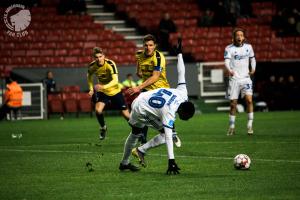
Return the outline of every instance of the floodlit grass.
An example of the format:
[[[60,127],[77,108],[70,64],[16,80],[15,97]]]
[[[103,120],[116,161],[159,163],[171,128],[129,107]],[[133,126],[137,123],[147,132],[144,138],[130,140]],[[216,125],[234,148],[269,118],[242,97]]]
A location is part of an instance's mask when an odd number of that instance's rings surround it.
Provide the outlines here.
[[[175,149],[176,161],[182,170],[180,175],[172,176],[164,175],[167,168],[166,146],[162,146],[149,151],[146,157],[147,167],[136,173],[119,171],[118,166],[122,156],[124,142],[129,133],[130,129],[126,122],[120,117],[105,117],[109,130],[106,140],[98,142],[98,126],[95,118],[66,118],[65,120],[53,119],[42,121],[34,121],[0,122],[0,199],[6,200],[57,199],[154,199],[264,199],[299,199],[300,193],[300,112],[272,112],[268,113],[255,113],[254,129],[255,133],[250,138],[246,133],[246,114],[238,114],[236,135],[230,137],[226,136],[228,121],[228,115],[224,113],[198,115],[188,122],[176,121],[176,128],[182,141],[182,147]],[[233,159],[235,154],[244,153],[250,156],[252,162],[250,171],[241,171],[233,169]],[[94,172],[88,172],[86,162],[91,162]],[[22,133],[22,138],[18,139],[10,136],[14,133]],[[150,131],[149,136],[155,135],[155,131]]]

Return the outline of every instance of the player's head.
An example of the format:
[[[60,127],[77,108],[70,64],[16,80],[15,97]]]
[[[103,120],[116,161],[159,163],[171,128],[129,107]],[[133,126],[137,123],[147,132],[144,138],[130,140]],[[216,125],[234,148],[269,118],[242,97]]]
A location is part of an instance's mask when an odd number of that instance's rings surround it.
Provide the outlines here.
[[[94,47],[93,50],[93,56],[96,61],[99,65],[103,65],[104,63],[105,56],[102,49],[98,47]]]
[[[245,41],[245,30],[241,28],[235,28],[233,31],[232,36],[234,45],[237,46],[241,46]]]
[[[130,72],[129,75],[128,73],[126,77],[128,77],[126,78],[132,80],[133,78],[133,76]]]
[[[143,44],[145,52],[145,53],[147,56],[151,56],[154,52],[156,48],[156,39],[153,35],[149,34],[146,34],[148,35],[144,36],[143,40]]]
[[[195,108],[193,103],[188,101],[185,102],[181,103],[177,111],[178,114],[180,119],[183,120],[187,120],[191,118],[191,116],[192,118],[195,112]]]
[[[46,76],[48,79],[53,79],[54,76],[53,75],[52,71],[47,71]]]

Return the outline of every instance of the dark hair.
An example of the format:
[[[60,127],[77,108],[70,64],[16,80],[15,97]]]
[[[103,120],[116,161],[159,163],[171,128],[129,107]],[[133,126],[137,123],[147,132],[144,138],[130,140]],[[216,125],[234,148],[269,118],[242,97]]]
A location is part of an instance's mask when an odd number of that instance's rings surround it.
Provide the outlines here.
[[[103,50],[99,47],[94,47],[93,50],[93,55],[95,58],[95,55],[99,53],[102,54],[103,54]]]
[[[13,82],[13,79],[10,77],[6,77],[5,80],[6,84],[9,84]]]
[[[244,37],[243,43],[247,42],[246,33],[245,29],[244,29],[240,27],[237,27],[233,29],[232,36],[232,42],[236,45],[235,37],[237,32],[240,31],[243,33]]]
[[[240,27],[237,27],[233,29],[232,33],[232,37],[235,38],[236,33],[239,31],[243,32],[243,33],[245,37],[246,32],[245,29],[244,29]]]
[[[145,43],[152,40],[156,45],[156,39],[153,35],[149,34],[148,34],[146,35],[145,35],[143,39],[143,43]]]
[[[195,110],[195,108],[193,103],[189,101],[188,101],[181,103],[179,106],[177,111],[179,115],[180,119],[185,120],[187,120],[194,116]]]

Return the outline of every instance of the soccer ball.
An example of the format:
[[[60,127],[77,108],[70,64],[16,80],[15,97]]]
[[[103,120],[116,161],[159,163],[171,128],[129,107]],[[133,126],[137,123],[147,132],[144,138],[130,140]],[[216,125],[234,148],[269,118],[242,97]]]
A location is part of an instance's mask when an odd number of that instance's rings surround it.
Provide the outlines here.
[[[237,154],[239,155],[235,156],[234,161],[234,166],[236,169],[240,169],[245,170],[250,168],[250,166],[251,162],[250,157],[245,154]]]

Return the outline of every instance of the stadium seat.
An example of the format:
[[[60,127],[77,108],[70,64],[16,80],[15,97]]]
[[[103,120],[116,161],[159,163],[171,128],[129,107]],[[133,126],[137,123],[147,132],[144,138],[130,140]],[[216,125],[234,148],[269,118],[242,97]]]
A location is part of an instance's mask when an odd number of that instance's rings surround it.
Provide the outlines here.
[[[64,109],[66,113],[76,113],[77,118],[79,114],[78,113],[77,96],[77,92],[62,92],[62,97]]]
[[[91,117],[92,115],[93,109],[93,105],[91,99],[91,98],[88,93],[78,93],[77,96],[78,105],[80,113],[81,112],[90,113]]]
[[[67,92],[65,93],[70,92],[74,92],[74,93],[78,92],[79,94],[80,90],[80,86],[76,85],[73,85],[69,86],[63,86],[62,88],[62,92]]]
[[[49,94],[47,95],[48,111],[48,119],[50,116],[50,114],[54,113],[58,113],[62,115],[60,116],[64,116],[64,111],[62,98],[60,93],[56,94]]]

